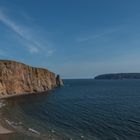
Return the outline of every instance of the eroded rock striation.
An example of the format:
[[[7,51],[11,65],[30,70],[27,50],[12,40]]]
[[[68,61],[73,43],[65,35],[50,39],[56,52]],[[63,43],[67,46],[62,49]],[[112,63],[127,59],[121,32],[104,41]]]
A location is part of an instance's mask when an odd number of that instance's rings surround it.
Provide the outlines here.
[[[56,74],[46,69],[41,68],[37,68],[26,65],[25,64],[14,61],[4,60],[0,60],[0,98],[4,98],[14,96],[20,95],[33,93],[37,93],[47,91],[57,87],[63,85],[63,83],[60,77],[55,75]]]

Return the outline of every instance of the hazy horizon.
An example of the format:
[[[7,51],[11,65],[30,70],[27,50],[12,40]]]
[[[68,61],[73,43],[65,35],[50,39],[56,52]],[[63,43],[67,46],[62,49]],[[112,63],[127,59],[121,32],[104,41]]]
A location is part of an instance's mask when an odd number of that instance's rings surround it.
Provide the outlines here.
[[[63,79],[80,78],[92,78],[96,75],[110,73],[131,73],[140,72],[140,38],[140,30],[139,26],[140,22],[140,9],[139,7],[140,1],[136,0],[135,1],[129,0],[118,0],[114,1],[110,0],[103,1],[99,0],[73,0],[69,1],[63,0],[39,0],[41,1],[27,0],[22,1],[14,0],[13,1],[7,0],[0,0],[0,59],[6,59],[19,61],[28,64],[32,66],[48,68],[50,70],[61,75]]]

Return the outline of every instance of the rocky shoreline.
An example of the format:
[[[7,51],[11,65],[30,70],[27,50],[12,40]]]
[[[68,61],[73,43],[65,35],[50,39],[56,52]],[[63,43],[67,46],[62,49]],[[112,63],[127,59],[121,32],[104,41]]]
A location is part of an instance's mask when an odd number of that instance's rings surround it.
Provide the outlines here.
[[[61,86],[63,85],[63,82],[59,75],[57,75],[47,69],[41,68],[32,67],[22,63],[14,61],[8,60],[0,60],[0,100],[2,101],[2,99],[14,97],[19,96],[38,94],[41,94],[45,92]],[[7,120],[0,118],[0,140],[7,139],[12,133],[13,135],[16,133],[16,129],[14,129],[14,125],[17,127],[15,124],[12,124]],[[1,102],[0,107],[1,109],[3,106],[3,104]],[[30,131],[34,132],[36,130],[30,129]]]

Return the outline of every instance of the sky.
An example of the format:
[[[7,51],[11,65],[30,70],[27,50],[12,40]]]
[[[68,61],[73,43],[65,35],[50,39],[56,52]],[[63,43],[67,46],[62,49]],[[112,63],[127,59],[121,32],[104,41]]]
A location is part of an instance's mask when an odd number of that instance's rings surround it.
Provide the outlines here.
[[[60,75],[64,78],[92,78],[97,75],[107,73],[132,72],[140,72],[140,4],[140,0],[0,0],[0,59],[16,60],[28,64],[32,66],[48,68],[50,70]]]

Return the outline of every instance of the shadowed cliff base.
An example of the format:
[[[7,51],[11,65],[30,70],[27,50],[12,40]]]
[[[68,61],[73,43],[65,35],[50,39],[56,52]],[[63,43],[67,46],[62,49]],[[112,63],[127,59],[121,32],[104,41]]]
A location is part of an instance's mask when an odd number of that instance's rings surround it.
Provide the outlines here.
[[[0,60],[0,98],[4,98],[22,95],[24,94],[39,93],[50,90],[63,85],[63,82],[58,74],[56,77],[56,74],[46,69],[42,68],[38,68],[32,67],[22,63],[14,61],[6,60]]]

